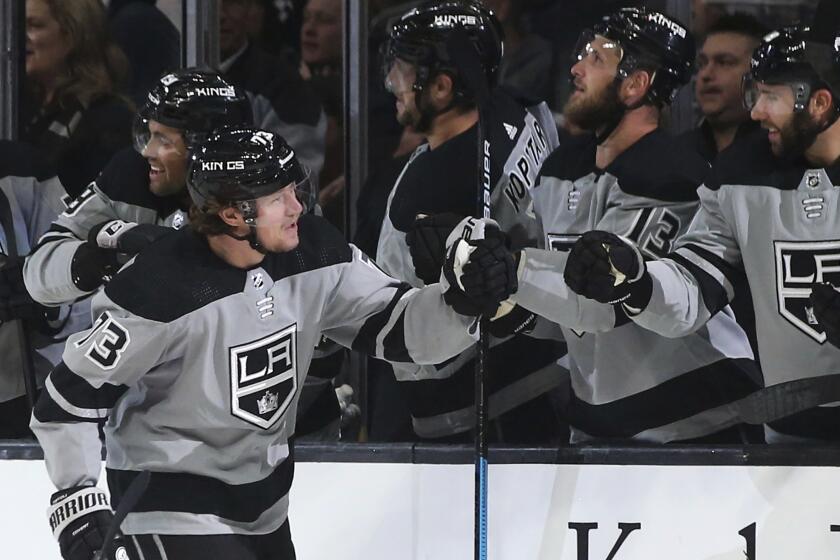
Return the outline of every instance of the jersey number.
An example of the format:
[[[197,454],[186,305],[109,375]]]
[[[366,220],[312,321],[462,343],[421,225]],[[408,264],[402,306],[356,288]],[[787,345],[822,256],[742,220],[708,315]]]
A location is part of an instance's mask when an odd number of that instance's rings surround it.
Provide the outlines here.
[[[130,341],[129,332],[117,322],[109,313],[104,312],[96,321],[89,334],[75,343],[75,347],[82,347],[90,342],[90,346],[84,355],[102,369],[109,370],[116,366]]]
[[[645,208],[640,213],[638,220],[627,237],[639,246],[642,251],[658,257],[662,257],[670,253],[674,241],[680,231],[681,225],[679,217],[665,208]],[[658,217],[654,212],[659,213]]]

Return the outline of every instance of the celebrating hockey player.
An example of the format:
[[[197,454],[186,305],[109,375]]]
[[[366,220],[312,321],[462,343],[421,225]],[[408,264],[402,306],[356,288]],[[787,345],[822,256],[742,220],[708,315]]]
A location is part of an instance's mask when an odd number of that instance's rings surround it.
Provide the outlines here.
[[[813,283],[829,282],[840,286],[840,226],[837,221],[840,147],[840,37],[814,35],[806,27],[789,27],[768,34],[752,56],[751,70],[744,83],[745,101],[764,130],[738,141],[721,154],[700,192],[701,208],[674,251],[663,259],[646,262],[636,241],[602,232],[589,232],[577,242],[566,268],[566,280],[575,291],[602,302],[615,302],[634,323],[669,337],[704,331],[718,318],[733,295],[731,278],[739,270],[746,270],[755,309],[759,351],[766,385],[781,387],[797,379],[798,395],[807,395],[801,380],[821,384],[823,376],[840,373],[840,350],[825,342],[831,333],[820,324],[818,313],[830,310],[822,292],[809,304]],[[840,409],[833,406],[818,406],[770,424],[766,431],[768,442],[837,440],[840,435]],[[765,406],[769,419],[793,409],[787,401],[776,399]]]
[[[482,298],[467,299],[457,286],[485,273],[472,266],[455,273],[446,292],[437,284],[419,290],[387,276],[325,220],[303,211],[313,195],[308,190],[308,173],[282,138],[263,130],[233,127],[214,133],[191,159],[188,182],[193,204],[189,228],[157,240],[155,250],[142,253],[93,298],[94,327],[69,339],[61,364],[51,373],[31,423],[44,450],[48,471],[59,490],[53,497],[49,518],[65,559],[90,560],[112,516],[95,486],[100,468],[99,423],[105,424],[109,489],[116,504],[140,471],[151,471],[150,484],[121,528],[125,532],[105,554],[108,559],[118,558],[122,546],[132,559],[158,557],[174,560],[282,560],[294,558],[287,519],[288,494],[293,472],[292,438],[299,391],[321,334],[347,347],[401,362],[435,363],[450,358],[475,342],[469,328],[476,318],[457,314],[444,300],[463,312],[492,314],[516,286],[510,281]],[[496,262],[515,281],[512,258]]]
[[[140,108],[135,128],[135,149],[126,148],[113,158],[99,176],[65,211],[42,238],[25,264],[24,275],[27,288],[35,300],[46,305],[56,305],[77,300],[93,293],[119,268],[119,253],[134,253],[161,233],[169,231],[156,226],[180,227],[185,223],[189,200],[185,184],[188,150],[201,138],[221,125],[250,123],[250,106],[243,91],[232,86],[213,72],[188,69],[164,75],[148,96],[146,104]]]
[[[664,254],[690,221],[698,206],[696,190],[709,166],[658,127],[661,110],[669,104],[680,86],[688,83],[695,52],[692,36],[681,24],[660,13],[638,8],[625,8],[605,17],[599,24],[581,34],[572,73],[574,91],[564,110],[568,120],[593,133],[562,146],[548,157],[533,192],[534,210],[544,230],[545,249],[524,248],[519,254],[519,290],[512,298],[517,304],[560,324],[569,347],[571,383],[565,414],[571,424],[573,442],[602,438],[659,442],[692,441],[741,443],[745,438],[744,428],[726,405],[756,389],[758,378],[748,341],[729,311],[720,313],[705,331],[674,340],[654,334],[630,322],[622,309],[597,304],[570,292],[562,277],[570,249],[579,234],[595,227],[634,239],[651,255]]]
[[[395,97],[398,121],[425,135],[427,140],[411,156],[391,192],[377,248],[377,263],[388,273],[415,286],[436,282],[440,274],[446,237],[463,217],[475,213],[479,165],[477,149],[479,112],[475,95],[450,52],[452,35],[463,34],[475,50],[480,78],[493,87],[502,54],[502,29],[494,15],[477,1],[427,1],[403,15],[394,25],[386,44],[383,70],[387,87]],[[505,442],[548,443],[566,439],[566,432],[546,393],[560,384],[567,372],[555,363],[566,351],[561,343],[513,334],[521,325],[532,325],[532,314],[521,308],[492,323],[491,333],[494,337],[489,355],[490,418],[496,422],[490,432]],[[488,179],[492,186],[490,210],[503,229],[510,230],[519,245],[536,242],[536,223],[530,215],[529,188],[546,156],[557,145],[555,127],[545,103],[527,109],[503,92],[494,91],[484,126],[489,145]],[[433,366],[393,363],[393,369],[408,403],[415,433],[422,439],[466,441],[475,421],[473,381],[476,351],[472,348],[452,362]],[[416,221],[418,215],[432,215]]]

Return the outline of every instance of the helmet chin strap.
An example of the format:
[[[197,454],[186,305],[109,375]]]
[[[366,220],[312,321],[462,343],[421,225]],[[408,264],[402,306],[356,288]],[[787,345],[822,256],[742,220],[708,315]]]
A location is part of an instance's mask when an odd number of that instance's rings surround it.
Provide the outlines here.
[[[263,254],[267,254],[267,249],[261,244],[257,238],[256,223],[257,215],[256,206],[256,202],[252,201],[241,201],[236,203],[236,207],[243,215],[244,220],[249,229],[248,233],[240,236],[229,231],[225,234],[239,241],[248,241],[251,248]]]
[[[600,145],[607,140],[620,124],[623,119],[628,112],[636,109],[646,104],[648,93],[639,100],[631,105],[626,105],[619,100],[622,110],[606,121],[605,125],[600,131],[595,133],[596,145]],[[614,84],[618,92],[624,79],[616,75]]]
[[[249,226],[249,232],[244,235],[238,235],[231,232],[225,232],[226,235],[240,241],[248,241],[250,247],[263,254],[267,254],[267,249],[261,244],[257,238],[256,231],[256,226]]]

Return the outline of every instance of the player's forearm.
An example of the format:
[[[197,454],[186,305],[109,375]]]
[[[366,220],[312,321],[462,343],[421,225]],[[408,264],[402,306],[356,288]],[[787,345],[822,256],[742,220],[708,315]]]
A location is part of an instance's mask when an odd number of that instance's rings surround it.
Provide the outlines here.
[[[523,250],[520,259],[518,291],[512,296],[512,300],[534,313],[568,328],[589,332],[598,332],[611,330],[615,323],[615,313],[612,307],[586,299],[571,291],[563,279],[563,273],[567,256],[565,252],[529,248]]]
[[[85,485],[96,485],[102,466],[101,446],[97,424],[84,422],[72,423],[39,420],[36,414],[33,414],[30,425],[43,449],[46,467],[50,478],[57,488],[61,489]]]
[[[31,255],[26,260],[24,266],[24,282],[29,293],[34,300],[44,305],[55,306],[72,302],[91,293],[80,290],[73,281],[71,271],[71,264],[76,251],[83,242],[74,238],[67,238],[54,241],[42,245]]]
[[[695,278],[681,266],[668,258],[648,263],[648,269],[653,285],[653,291],[650,301],[642,312],[632,317],[634,322],[647,329],[669,338],[678,338],[693,333],[707,323],[711,316],[703,301],[700,289]]]
[[[407,359],[395,361],[409,361],[419,364],[437,364],[454,357],[473,345],[477,339],[477,333],[470,333],[470,327],[475,321],[474,317],[460,315],[445,303],[438,284],[433,285],[413,290],[405,296],[406,302],[404,313],[394,314],[398,321],[388,330],[396,336],[385,335],[382,340],[386,355],[381,356],[388,359],[387,354],[404,346]],[[401,329],[404,336],[397,335]]]

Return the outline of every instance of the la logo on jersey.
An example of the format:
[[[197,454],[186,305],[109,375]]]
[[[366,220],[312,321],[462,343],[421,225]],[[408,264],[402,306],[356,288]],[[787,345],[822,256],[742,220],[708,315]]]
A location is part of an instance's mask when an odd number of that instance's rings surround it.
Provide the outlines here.
[[[278,332],[258,340],[230,348],[231,410],[233,415],[264,429],[271,427],[285,412],[293,398],[298,386],[296,360],[296,324],[292,324]]]
[[[826,335],[818,323],[808,302],[812,283],[830,282],[835,285],[840,285],[840,241],[785,242],[777,240],[774,244],[776,267],[777,296],[780,314],[801,331],[821,344],[826,341]]]

